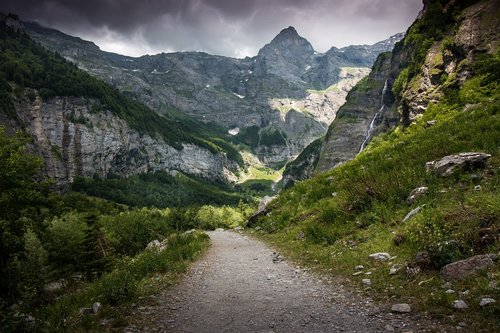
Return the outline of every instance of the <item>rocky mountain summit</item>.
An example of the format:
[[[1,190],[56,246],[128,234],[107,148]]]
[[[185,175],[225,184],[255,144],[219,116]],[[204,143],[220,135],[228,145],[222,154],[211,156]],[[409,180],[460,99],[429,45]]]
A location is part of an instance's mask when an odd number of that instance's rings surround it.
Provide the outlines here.
[[[268,44],[263,47],[255,57],[240,59],[211,55],[200,52],[190,52],[164,53],[133,58],[102,51],[94,44],[33,23],[24,23],[31,37],[48,49],[57,52],[91,74],[111,84],[124,93],[145,104],[160,114],[182,113],[208,124],[214,124],[224,130],[232,142],[244,144],[265,163],[272,165],[281,165],[297,155],[312,141],[325,134],[338,108],[344,101],[349,89],[369,72],[369,68],[379,52],[390,50],[403,35],[399,34],[373,45],[351,46],[341,49],[333,48],[324,54],[315,52],[311,44],[292,27],[285,28]]]

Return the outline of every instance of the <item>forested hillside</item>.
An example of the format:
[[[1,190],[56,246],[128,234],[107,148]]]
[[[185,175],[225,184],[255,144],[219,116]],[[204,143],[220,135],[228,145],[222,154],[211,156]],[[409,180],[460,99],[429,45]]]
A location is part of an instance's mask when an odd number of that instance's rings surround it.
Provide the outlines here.
[[[252,202],[253,193],[238,193],[222,178],[208,179],[176,171],[176,176],[167,168],[155,172],[145,169],[137,171],[140,175],[127,174],[127,179],[112,170],[89,178],[85,168],[87,154],[92,157],[99,153],[94,145],[87,152],[77,144],[85,145],[84,134],[77,142],[78,132],[99,133],[112,127],[94,121],[104,114],[107,122],[115,121],[133,134],[132,138],[150,137],[152,141],[179,151],[209,152],[199,156],[201,163],[204,156],[222,156],[236,166],[241,157],[231,144],[208,127],[184,116],[160,116],[145,106],[123,95],[107,84],[78,69],[58,55],[44,49],[29,38],[20,27],[0,22],[0,120],[3,124],[0,128],[0,323],[3,332],[74,330],[84,324],[78,318],[80,308],[88,307],[98,302],[106,306],[120,306],[164,287],[209,245],[207,236],[198,232],[185,232],[193,228],[210,229],[218,227],[234,227],[242,224],[249,211],[248,202]],[[63,136],[50,136],[59,129],[51,123],[43,132],[32,116],[46,120],[51,117],[64,122]],[[57,182],[71,174],[58,169],[62,164],[75,169],[74,184]],[[131,161],[124,157],[134,151],[120,150],[117,163],[125,167]],[[161,273],[166,274],[163,282],[149,288],[153,276]],[[156,239],[162,251],[147,245]],[[66,113],[57,113],[64,107],[71,109]],[[62,178],[50,178],[58,172],[62,173]],[[75,146],[74,154],[67,149]],[[77,190],[92,196],[70,190]]]

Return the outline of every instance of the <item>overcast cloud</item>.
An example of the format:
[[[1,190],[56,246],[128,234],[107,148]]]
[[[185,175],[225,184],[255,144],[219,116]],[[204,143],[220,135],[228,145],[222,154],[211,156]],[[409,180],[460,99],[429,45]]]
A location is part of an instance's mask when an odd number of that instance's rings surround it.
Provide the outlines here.
[[[176,51],[202,51],[214,54],[236,57],[253,56],[280,31],[289,26],[294,26],[300,35],[308,39],[317,51],[324,52],[333,46],[340,47],[355,44],[371,44],[403,31],[412,23],[422,6],[422,0],[0,0],[0,12],[18,14],[23,20],[33,21],[94,42],[103,50],[135,56]]]

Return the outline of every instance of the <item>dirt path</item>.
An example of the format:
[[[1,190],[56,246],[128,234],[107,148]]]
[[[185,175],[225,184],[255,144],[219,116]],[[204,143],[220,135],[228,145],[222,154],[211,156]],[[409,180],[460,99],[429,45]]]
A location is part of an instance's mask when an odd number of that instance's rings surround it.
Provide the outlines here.
[[[432,327],[432,323],[425,321],[413,314],[400,315],[391,313],[387,308],[380,308],[373,304],[371,300],[351,292],[333,281],[321,280],[313,274],[307,272],[284,261],[264,244],[239,233],[227,231],[209,232],[212,242],[212,247],[202,259],[194,264],[184,279],[178,285],[155,297],[154,305],[139,307],[137,318],[131,318],[131,324],[123,332],[191,332],[195,333],[214,332],[402,332],[424,332],[423,327]]]

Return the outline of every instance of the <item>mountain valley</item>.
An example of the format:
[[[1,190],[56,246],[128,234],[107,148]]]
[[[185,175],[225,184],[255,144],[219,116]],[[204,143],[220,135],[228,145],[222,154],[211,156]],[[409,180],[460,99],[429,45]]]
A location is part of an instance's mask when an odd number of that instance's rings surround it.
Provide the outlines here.
[[[372,45],[352,45],[320,53],[291,26],[282,30],[253,57],[234,58],[199,52],[177,52],[131,57],[103,51],[94,43],[33,22],[24,22],[13,14],[0,14],[0,273],[0,326],[4,332],[77,332],[216,331],[324,332],[353,330],[367,332],[495,332],[500,330],[500,125],[499,110],[500,54],[499,50],[500,8],[499,0],[424,0],[422,9],[407,31]],[[344,4],[357,10],[356,19],[398,13],[401,7],[389,3],[365,8]],[[233,12],[258,15],[264,6],[250,1]],[[214,4],[207,0],[183,3],[179,10],[198,10]],[[327,6],[325,2],[311,1],[305,8]],[[48,8],[57,8],[57,1],[41,2]],[[295,13],[307,17],[305,9]]]

